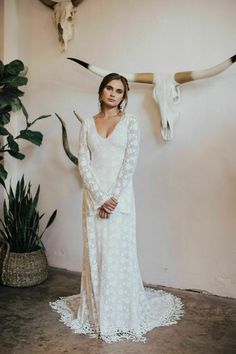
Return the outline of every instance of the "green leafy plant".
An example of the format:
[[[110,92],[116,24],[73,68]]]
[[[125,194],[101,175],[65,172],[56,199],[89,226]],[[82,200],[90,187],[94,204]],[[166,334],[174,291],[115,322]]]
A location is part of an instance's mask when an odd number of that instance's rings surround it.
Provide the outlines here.
[[[27,72],[27,69],[21,60],[15,60],[6,65],[4,65],[0,60],[0,162],[4,157],[4,153],[8,153],[13,157],[22,160],[26,156],[20,152],[19,145],[17,141],[21,139],[27,140],[36,145],[40,146],[44,137],[41,132],[32,130],[31,127],[39,120],[49,117],[51,115],[43,115],[35,119],[31,123],[29,120],[29,116],[27,111],[20,99],[25,93],[18,88],[19,87],[27,84],[28,80],[25,76]],[[19,132],[16,136],[13,136],[10,131],[6,127],[9,122],[10,124],[11,113],[21,110],[25,119],[25,128]],[[4,181],[7,177],[7,172],[1,162],[0,165],[0,183],[4,186]],[[3,136],[5,137],[4,144],[3,142]]]
[[[42,232],[40,230],[40,221],[45,214],[40,215],[37,208],[40,190],[40,184],[38,187],[35,195],[32,197],[30,181],[26,186],[23,174],[21,180],[17,183],[14,193],[10,184],[9,191],[5,188],[7,195],[8,204],[4,199],[3,215],[3,219],[0,219],[1,226],[0,231],[1,236],[9,243],[11,252],[21,253],[26,252],[32,252],[44,247],[42,240],[42,237],[46,230],[53,222],[57,213],[57,209],[53,212],[46,226]]]

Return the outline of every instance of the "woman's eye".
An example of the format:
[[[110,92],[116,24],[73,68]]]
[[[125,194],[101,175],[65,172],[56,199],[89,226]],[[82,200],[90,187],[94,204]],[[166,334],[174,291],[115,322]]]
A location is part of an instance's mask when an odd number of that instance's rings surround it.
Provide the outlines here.
[[[112,89],[111,86],[106,86],[107,91],[108,90],[111,90]]]
[[[124,92],[121,90],[117,90],[118,95],[119,94],[122,94]]]

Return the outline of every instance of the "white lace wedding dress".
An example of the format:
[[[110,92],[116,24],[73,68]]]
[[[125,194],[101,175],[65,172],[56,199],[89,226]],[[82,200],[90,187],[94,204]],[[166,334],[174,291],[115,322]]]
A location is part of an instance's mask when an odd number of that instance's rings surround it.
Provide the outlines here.
[[[141,277],[138,263],[136,247],[136,229],[135,206],[132,179],[136,164],[139,148],[140,135],[137,120],[133,115],[125,113],[107,138],[103,138],[97,131],[94,118],[84,121],[81,128],[79,146],[79,168],[84,187],[83,194],[83,264],[80,294],[62,298],[49,304],[61,315],[61,320],[76,333],[82,333],[96,338],[100,338],[109,343],[125,339],[130,339],[134,341],[145,341],[145,333],[156,327],[174,324],[183,314],[183,304],[179,298],[167,292],[144,288]],[[108,219],[101,219],[98,214],[98,208],[112,196],[118,198],[118,205]]]

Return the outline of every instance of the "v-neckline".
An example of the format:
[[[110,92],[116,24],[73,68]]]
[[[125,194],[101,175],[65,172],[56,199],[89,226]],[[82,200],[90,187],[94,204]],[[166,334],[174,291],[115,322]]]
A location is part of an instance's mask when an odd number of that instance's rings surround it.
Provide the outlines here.
[[[100,138],[104,140],[108,140],[112,134],[113,134],[117,127],[120,123],[122,121],[123,121],[126,115],[126,113],[124,113],[122,117],[120,119],[115,125],[113,129],[110,134],[106,137],[101,136],[98,131],[97,128],[95,121],[95,117],[93,115],[92,119],[94,124],[95,130],[97,134]]]

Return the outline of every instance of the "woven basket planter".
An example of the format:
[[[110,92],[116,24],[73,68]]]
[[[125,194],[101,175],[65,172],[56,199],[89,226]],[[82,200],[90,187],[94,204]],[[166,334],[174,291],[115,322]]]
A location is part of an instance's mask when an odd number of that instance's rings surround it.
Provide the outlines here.
[[[41,249],[36,251],[28,253],[23,253],[7,252],[2,266],[2,284],[5,285],[15,287],[27,287],[39,284],[48,278],[48,265],[46,256],[44,250]]]

